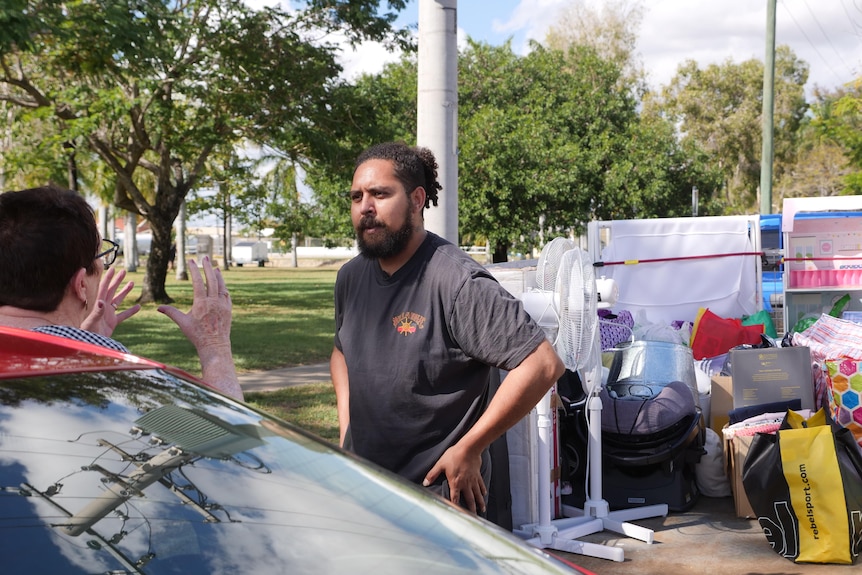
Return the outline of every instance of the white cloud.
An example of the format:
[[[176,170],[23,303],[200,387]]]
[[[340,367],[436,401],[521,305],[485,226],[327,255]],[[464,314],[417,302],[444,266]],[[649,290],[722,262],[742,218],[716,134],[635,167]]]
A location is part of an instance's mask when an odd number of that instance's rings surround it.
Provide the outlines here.
[[[704,66],[729,60],[739,62],[753,58],[764,61],[766,49],[766,2],[749,0],[643,0],[644,18],[638,36],[637,47],[654,86],[664,85],[673,77],[679,65],[689,58]],[[830,0],[826,3],[809,0],[780,0],[776,10],[776,45],[788,44],[796,55],[810,65],[809,91],[815,84],[833,89],[862,75],[862,7],[853,0]],[[495,33],[516,36],[513,48],[520,53],[525,53],[529,39],[541,40],[556,17],[557,11],[577,0],[521,0],[506,16],[492,18],[492,29]],[[601,8],[603,0],[581,0],[595,8]],[[468,4],[472,0],[461,0],[461,4]],[[470,33],[469,24],[461,19]]]
[[[639,35],[638,50],[642,55],[652,81],[657,84],[666,84],[684,60],[693,58],[702,66],[731,60],[738,62],[753,58],[764,60],[766,49],[766,3],[737,0],[683,2],[679,0],[646,1],[646,15]],[[809,10],[811,0],[784,0],[778,3],[776,14],[776,45],[788,44],[796,55],[807,62],[811,69],[809,89],[816,83],[834,88],[862,73],[860,58],[862,54],[862,11],[855,9],[856,29],[842,6],[850,0],[842,0],[818,3],[815,17]]]
[[[517,45],[513,44],[515,52],[524,54],[527,50],[529,40],[542,40],[550,27],[554,22],[557,12],[563,7],[568,4],[567,0],[521,0],[506,20],[492,18],[492,30],[498,33],[513,35],[517,32],[523,38]]]
[[[353,49],[344,42],[339,61],[344,69],[342,75],[346,80],[351,81],[363,74],[376,74],[382,71],[385,65],[391,63],[399,61],[402,54],[398,51],[393,52],[386,49],[380,42],[365,42]],[[466,46],[467,34],[463,28],[457,27],[457,44],[460,50]],[[418,32],[414,32],[414,36],[418,36]]]
[[[637,48],[654,87],[667,84],[681,63],[688,59],[696,60],[701,67],[730,60],[738,62],[754,58],[762,61],[766,55],[766,0],[643,0],[644,18],[639,32]],[[862,4],[857,0],[779,0],[776,12],[776,43],[789,45],[797,56],[810,65],[809,92],[816,84],[834,89],[862,74]],[[492,3],[481,0],[458,0],[459,46],[463,46],[467,33],[476,40],[496,43],[513,36],[513,49],[520,54],[526,53],[530,39],[542,40],[555,20],[560,9],[576,1],[600,8],[604,0],[498,0]],[[385,63],[396,61],[400,55],[388,52],[379,44],[365,43],[354,52],[346,48],[343,56],[344,76],[351,80],[362,72],[375,73],[381,71]],[[412,0],[405,15],[408,22],[416,24],[418,0]],[[274,4],[279,0],[245,0],[251,4]]]
[[[354,80],[363,74],[376,74],[382,71],[386,63],[397,62],[400,58],[400,54],[388,51],[380,42],[365,42],[353,49],[345,42],[343,46],[340,61],[343,68],[342,76],[349,81]]]

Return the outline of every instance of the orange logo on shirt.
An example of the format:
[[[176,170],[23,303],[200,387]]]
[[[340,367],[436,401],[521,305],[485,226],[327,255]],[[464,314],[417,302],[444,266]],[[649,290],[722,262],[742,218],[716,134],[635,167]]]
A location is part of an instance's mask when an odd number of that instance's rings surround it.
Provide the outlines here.
[[[426,317],[413,312],[406,312],[392,318],[392,322],[398,333],[407,336],[414,333],[419,329],[423,329]]]

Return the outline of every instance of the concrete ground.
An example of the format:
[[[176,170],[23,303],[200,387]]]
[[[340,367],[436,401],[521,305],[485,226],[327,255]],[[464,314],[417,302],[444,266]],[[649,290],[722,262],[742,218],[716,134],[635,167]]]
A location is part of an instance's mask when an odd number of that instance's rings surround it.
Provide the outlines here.
[[[238,376],[241,387],[245,392],[271,391],[290,386],[324,382],[331,382],[328,363],[316,364],[279,369],[268,371],[254,371],[242,373]]]
[[[730,575],[831,575],[856,573],[860,567],[845,565],[797,564],[773,552],[756,521],[736,517],[732,497],[710,498],[701,496],[692,510],[684,513],[673,513],[665,517],[640,520],[631,523],[654,530],[654,542],[649,544],[608,531],[586,536],[581,540],[620,547],[624,550],[624,562],[615,562],[581,555],[565,554],[571,561],[600,575],[696,575],[707,574]]]
[[[609,531],[603,531],[582,537],[581,541],[623,548],[625,561],[620,562],[548,549],[599,575],[696,575],[707,574],[730,575],[846,575],[859,572],[860,566],[835,565],[798,564],[777,555],[770,547],[756,520],[737,518],[732,497],[710,498],[701,496],[693,508],[686,513],[672,513],[667,516],[635,521],[631,523],[654,531],[654,541],[650,544]],[[288,386],[331,381],[327,363],[261,372],[250,372],[239,375],[243,391],[266,391]]]

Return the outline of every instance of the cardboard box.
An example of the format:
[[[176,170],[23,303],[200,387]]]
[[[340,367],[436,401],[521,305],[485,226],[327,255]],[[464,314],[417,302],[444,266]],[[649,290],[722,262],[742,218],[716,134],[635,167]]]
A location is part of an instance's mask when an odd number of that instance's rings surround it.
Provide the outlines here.
[[[733,404],[734,408],[800,399],[802,408],[814,410],[814,388],[809,347],[789,347],[736,350],[730,352]]]
[[[742,481],[742,468],[754,436],[736,436],[730,439],[724,438],[724,448],[725,466],[731,486],[737,516],[743,518],[757,518],[746,495]]]
[[[732,380],[731,376],[722,376],[718,375],[711,378],[709,426],[721,437],[723,427],[729,423],[729,413],[733,407]]]

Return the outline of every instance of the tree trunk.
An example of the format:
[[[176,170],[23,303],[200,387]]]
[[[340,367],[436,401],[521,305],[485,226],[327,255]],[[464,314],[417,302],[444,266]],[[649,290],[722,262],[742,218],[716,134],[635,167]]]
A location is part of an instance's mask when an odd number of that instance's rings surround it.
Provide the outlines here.
[[[186,281],[189,279],[186,264],[186,204],[183,200],[176,222],[176,236],[175,240],[176,248],[175,264],[176,268],[176,280]]]
[[[224,210],[223,227],[223,243],[222,247],[223,259],[223,269],[226,271],[230,269],[232,256],[231,247],[231,238],[232,234],[231,223],[231,216],[229,210]]]
[[[74,142],[64,142],[63,147],[66,151],[66,162],[67,172],[68,188],[73,191],[79,192],[79,173],[76,158],[76,148]]]
[[[162,304],[174,302],[167,293],[165,286],[170,255],[171,240],[171,233],[174,217],[164,213],[153,211],[149,219],[152,235],[151,251],[147,260],[145,275],[143,279],[142,293],[138,301],[140,303],[156,302]]]
[[[185,188],[181,190],[168,185],[167,189],[161,188],[156,191],[156,200],[148,209],[147,215],[152,235],[151,249],[147,262],[139,303],[169,303],[173,302],[172,298],[167,294],[165,286],[170,257],[170,250],[172,242],[172,228],[179,212],[186,193]]]
[[[493,259],[493,263],[500,263],[508,261],[508,253],[509,243],[503,241],[497,240],[494,245]]]
[[[2,141],[0,141],[0,155],[5,155],[6,151],[11,149],[13,118],[14,120],[14,107],[3,100],[0,104],[0,113],[5,111],[6,121],[6,127],[2,135]],[[7,168],[4,162],[0,162],[0,190],[6,190],[6,180]]]

